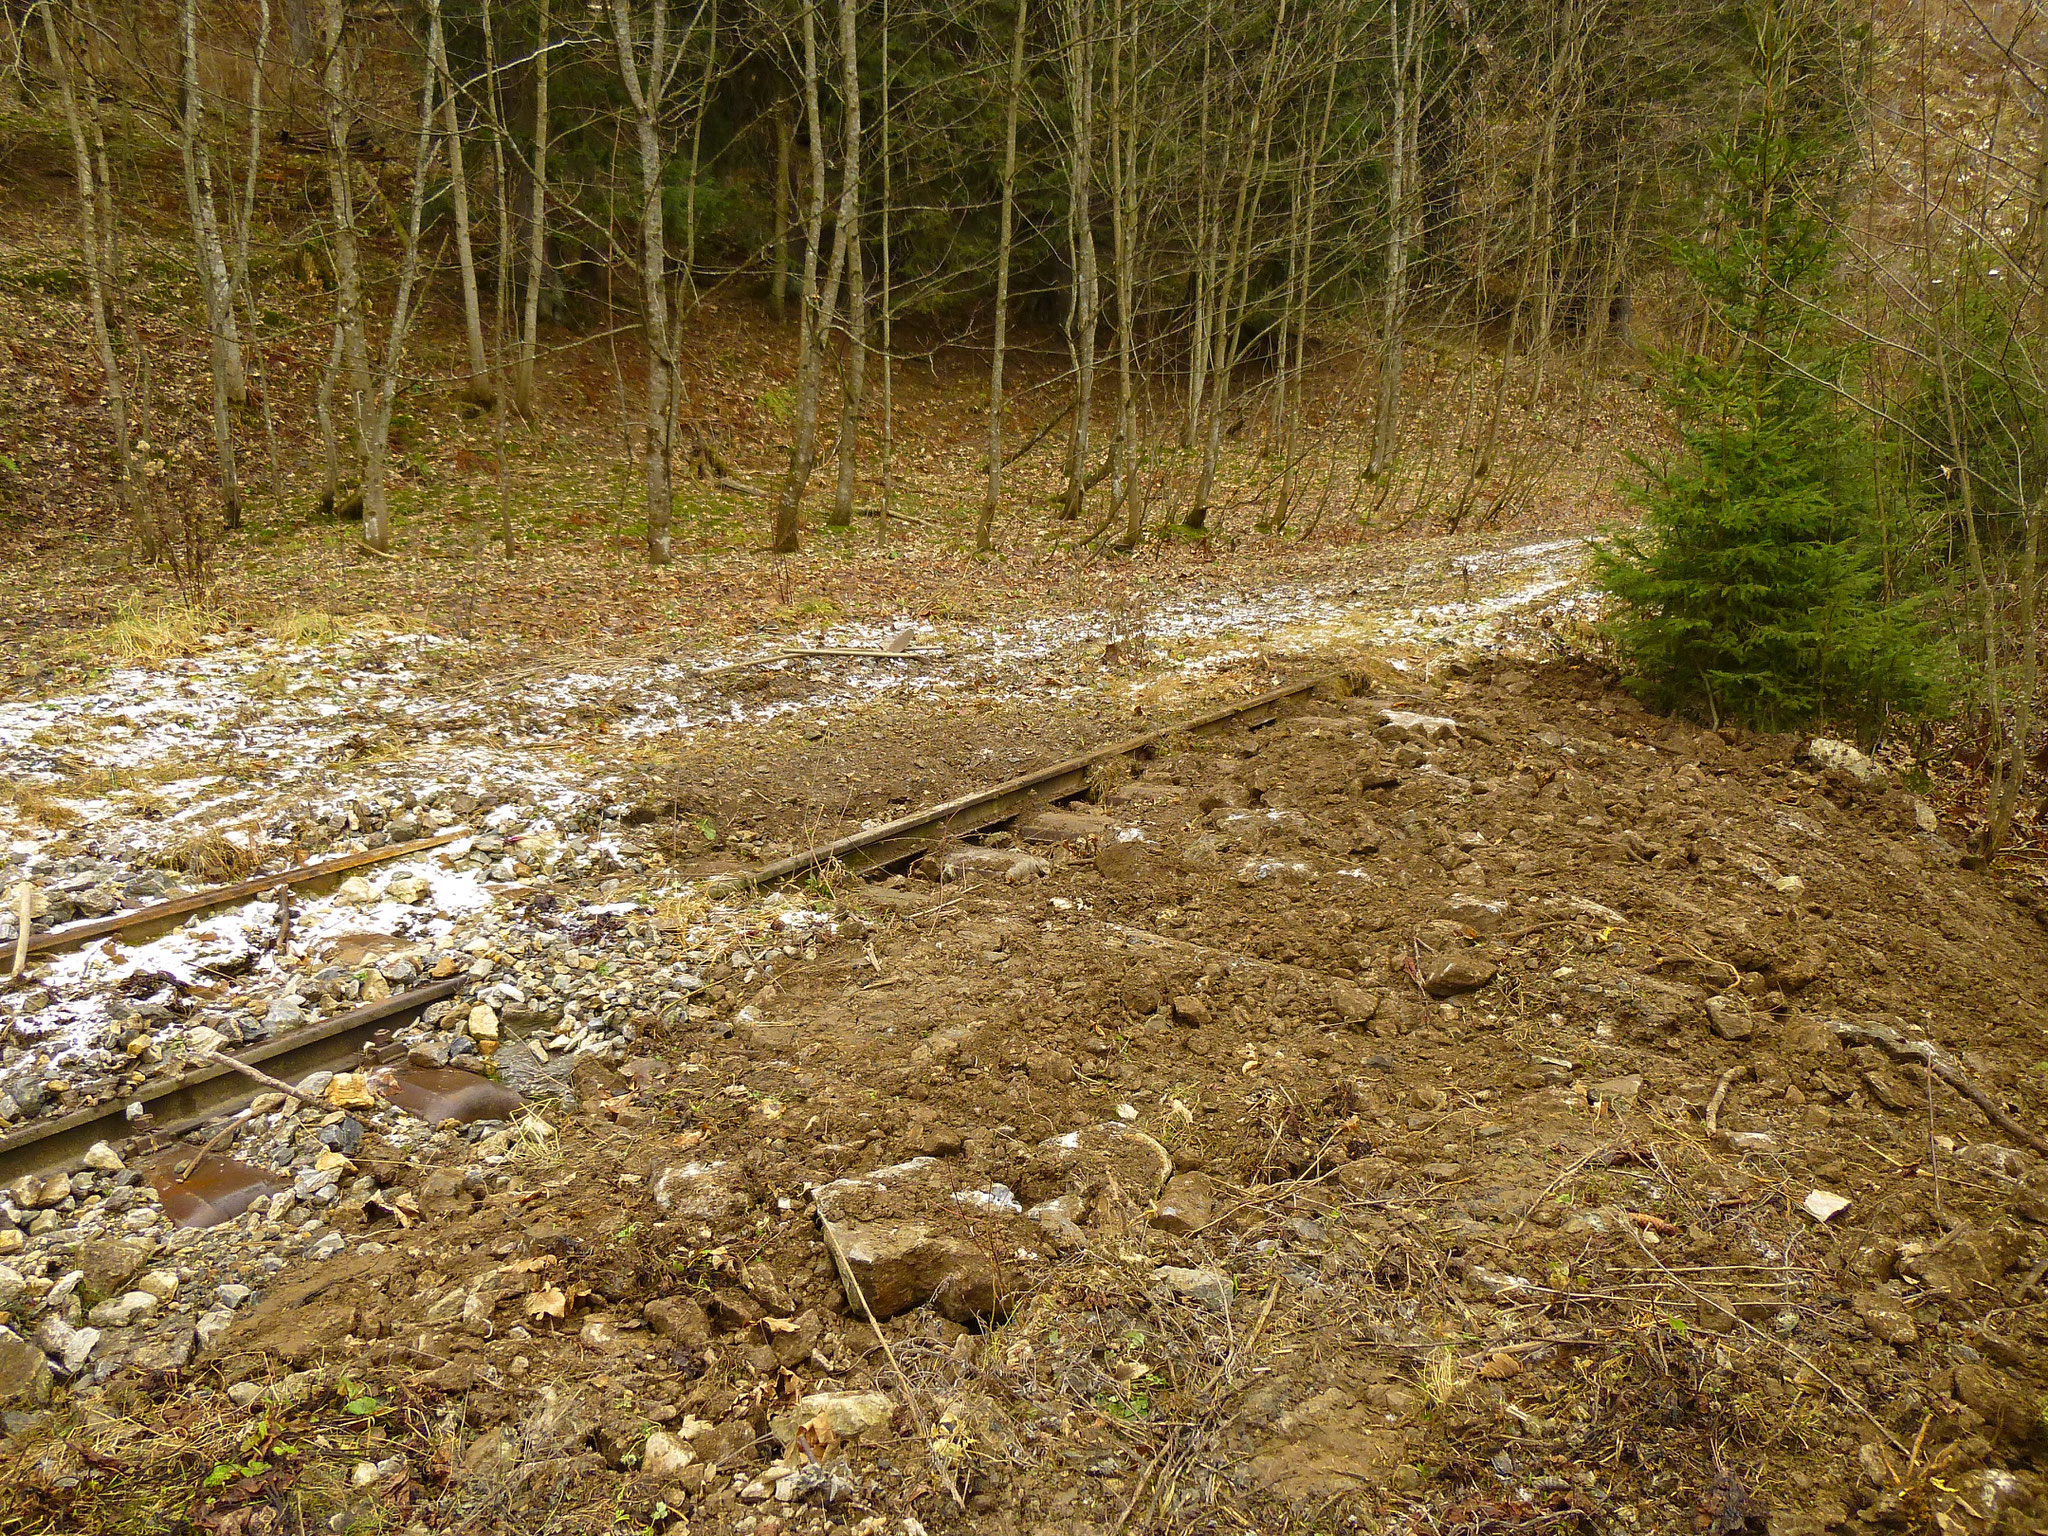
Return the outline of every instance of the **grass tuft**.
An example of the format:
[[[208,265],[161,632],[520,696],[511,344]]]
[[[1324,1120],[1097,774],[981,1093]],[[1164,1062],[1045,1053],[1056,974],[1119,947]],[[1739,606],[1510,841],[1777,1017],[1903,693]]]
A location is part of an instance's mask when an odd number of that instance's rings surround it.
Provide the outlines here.
[[[158,662],[172,657],[193,654],[208,627],[205,614],[186,601],[136,601],[124,604],[114,620],[100,629],[89,643],[97,651],[109,653],[126,662]]]
[[[64,830],[78,825],[81,818],[72,807],[48,794],[41,786],[19,781],[0,781],[0,799],[10,804],[19,816],[55,830]]]
[[[265,626],[269,634],[286,645],[299,646],[328,643],[342,637],[346,632],[344,622],[332,614],[319,610],[305,610],[293,609],[274,616]]]
[[[160,867],[179,870],[194,879],[213,884],[235,883],[253,876],[263,864],[267,851],[253,842],[239,842],[214,828],[193,832],[157,850],[154,860]]]

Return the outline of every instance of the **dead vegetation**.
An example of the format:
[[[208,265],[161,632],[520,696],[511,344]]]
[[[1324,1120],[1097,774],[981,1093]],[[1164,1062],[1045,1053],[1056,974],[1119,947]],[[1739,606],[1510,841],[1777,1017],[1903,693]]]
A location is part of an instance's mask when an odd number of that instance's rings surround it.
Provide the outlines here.
[[[152,858],[159,868],[178,871],[201,883],[220,885],[244,881],[260,871],[270,853],[253,838],[238,838],[215,828],[202,828],[183,833],[157,847]]]

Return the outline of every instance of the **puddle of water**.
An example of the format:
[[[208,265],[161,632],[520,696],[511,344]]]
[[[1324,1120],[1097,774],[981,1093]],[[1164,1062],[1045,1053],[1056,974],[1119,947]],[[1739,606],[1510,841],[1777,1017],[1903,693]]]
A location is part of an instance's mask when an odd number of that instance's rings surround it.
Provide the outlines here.
[[[210,1228],[242,1215],[255,1200],[289,1189],[290,1184],[271,1172],[230,1158],[207,1154],[196,1159],[186,1177],[180,1180],[173,1175],[191,1157],[189,1152],[177,1151],[151,1169],[149,1176],[167,1217],[178,1227]]]
[[[457,1069],[390,1067],[377,1070],[370,1078],[370,1088],[400,1110],[436,1126],[451,1119],[462,1123],[508,1118],[524,1104],[520,1094],[486,1077]]]

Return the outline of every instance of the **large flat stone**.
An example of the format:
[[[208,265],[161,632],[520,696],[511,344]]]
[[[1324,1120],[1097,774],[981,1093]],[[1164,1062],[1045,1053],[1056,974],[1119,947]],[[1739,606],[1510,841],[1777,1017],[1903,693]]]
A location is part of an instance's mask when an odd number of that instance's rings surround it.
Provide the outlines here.
[[[1032,1262],[1044,1251],[1043,1241],[1008,1188],[966,1177],[957,1164],[925,1156],[820,1187],[814,1195],[819,1221],[848,1293],[849,1310],[860,1316],[859,1294],[879,1319],[928,1303],[953,1320],[965,1323],[1003,1317],[1013,1285],[1004,1276],[1019,1262]]]

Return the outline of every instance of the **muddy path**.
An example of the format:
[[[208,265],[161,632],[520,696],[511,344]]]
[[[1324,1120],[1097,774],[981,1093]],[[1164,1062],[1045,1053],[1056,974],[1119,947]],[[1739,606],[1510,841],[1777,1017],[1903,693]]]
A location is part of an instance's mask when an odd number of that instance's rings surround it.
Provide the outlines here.
[[[1924,804],[1866,764],[1822,771],[1801,740],[1713,734],[1645,715],[1597,673],[1549,658],[1542,621],[1570,623],[1572,587],[1545,552],[1335,614],[1276,597],[1268,628],[1147,642],[1144,664],[1102,657],[1099,628],[976,689],[965,648],[888,688],[833,662],[769,669],[790,692],[643,761],[633,747],[551,767],[597,814],[514,788],[517,742],[459,784],[435,754],[490,750],[454,739],[391,755],[390,782],[447,782],[399,813],[482,824],[470,849],[308,905],[305,949],[174,976],[190,928],[110,991],[87,973],[11,1023],[10,1085],[38,1070],[81,1096],[103,1051],[171,1059],[204,1023],[332,1010],[436,972],[469,984],[394,1042],[391,1069],[482,1068],[525,1100],[466,1121],[406,1114],[372,1071],[298,1085],[315,1103],[268,1102],[219,1148],[268,1181],[237,1215],[203,1228],[165,1220],[147,1138],[112,1147],[61,1186],[7,1191],[0,1257],[10,1530],[241,1530],[894,1532],[2032,1530],[2043,1520],[2047,1179],[2033,1137],[2048,1119],[2048,932],[1961,857]],[[1343,664],[1369,681],[1291,706],[1276,724],[1180,739],[1102,775],[1085,798],[875,883],[838,879],[742,902],[714,894],[714,870],[1261,682],[1276,669]],[[348,812],[327,845],[393,833],[307,768],[263,792]],[[2018,1138],[1914,1062],[1924,1044],[2011,1120]],[[58,1035],[47,1012],[100,999],[115,1035]]]

